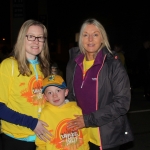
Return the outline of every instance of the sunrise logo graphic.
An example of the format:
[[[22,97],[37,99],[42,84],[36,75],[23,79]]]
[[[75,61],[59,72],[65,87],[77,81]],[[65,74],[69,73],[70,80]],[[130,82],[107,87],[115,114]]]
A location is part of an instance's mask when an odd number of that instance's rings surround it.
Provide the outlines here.
[[[27,99],[27,103],[28,102],[34,105],[41,105],[45,103],[45,99],[43,98],[42,89],[42,80],[43,78],[39,76],[37,81],[35,77],[32,77],[28,84],[28,88],[23,90],[21,93],[21,96],[25,97]]]
[[[76,130],[76,131],[72,129],[67,129],[67,122],[71,120],[72,119],[66,119],[62,121],[58,124],[58,125],[55,131],[55,135],[53,139],[51,139],[50,144],[54,144],[57,149],[64,150],[77,150],[82,144],[83,146],[83,135],[81,131],[82,130]]]

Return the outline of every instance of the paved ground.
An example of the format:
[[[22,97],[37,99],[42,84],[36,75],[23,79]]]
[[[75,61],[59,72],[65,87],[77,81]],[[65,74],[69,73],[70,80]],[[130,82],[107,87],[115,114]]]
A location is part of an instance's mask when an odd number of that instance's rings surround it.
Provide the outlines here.
[[[131,124],[132,129],[134,134],[134,138],[135,138],[134,142],[132,142],[128,144],[126,149],[129,150],[150,150],[150,101],[146,100],[143,96],[143,91],[140,89],[135,89],[132,94],[131,104],[129,114],[128,112],[128,117]]]

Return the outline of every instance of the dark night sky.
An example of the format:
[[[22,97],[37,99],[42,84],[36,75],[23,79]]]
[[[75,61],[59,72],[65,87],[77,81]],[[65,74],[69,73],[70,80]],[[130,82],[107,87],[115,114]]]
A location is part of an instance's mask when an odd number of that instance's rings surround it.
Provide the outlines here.
[[[3,37],[8,37],[9,34],[10,36],[10,9],[9,11],[10,7],[9,0],[1,0],[0,3],[0,41],[1,41]]]
[[[144,0],[140,2],[133,2],[130,0],[97,0],[91,1],[86,0],[86,1],[82,2],[84,1],[76,2],[78,1],[67,3],[68,2],[63,2],[59,3],[56,1],[50,4],[53,6],[48,9],[51,13],[51,20],[55,20],[60,29],[63,34],[68,31],[71,32],[72,30],[77,32],[79,29],[82,23],[86,18],[93,17],[97,19],[102,23],[106,30],[109,36],[110,41],[114,42],[117,40],[119,40],[125,44],[131,44],[137,41],[138,42],[149,36],[150,32],[150,5]],[[55,11],[56,15],[54,17],[54,13]],[[56,9],[51,9],[51,8],[55,8]]]
[[[76,1],[71,1],[67,2],[64,0],[59,1],[57,0],[48,0],[48,11],[49,25],[48,29],[51,40],[53,37],[66,38],[69,36],[70,38],[74,36],[74,33],[78,32],[82,23],[85,19],[93,17],[99,20],[104,26],[109,37],[110,42],[113,43],[117,41],[121,41],[127,48],[131,47],[135,47],[144,39],[150,36],[150,6],[147,0],[143,0],[139,2],[130,0],[90,0],[82,1],[84,0]],[[0,5],[0,37],[8,36],[10,31],[10,11],[9,0],[1,0]],[[33,11],[35,9],[33,5]]]
[[[54,34],[57,32],[53,29],[54,27],[58,29],[59,29],[60,36],[72,37],[71,33],[76,32],[78,32],[83,21],[88,18],[92,17],[97,19],[102,23],[106,30],[109,37],[110,43],[121,42],[122,42],[125,48],[128,49],[134,49],[138,48],[144,39],[150,36],[150,5],[147,0],[143,0],[139,2],[130,0],[88,0],[84,1],[80,0],[81,1],[73,1],[68,2],[64,1],[59,2],[57,1],[50,2],[48,6],[50,22],[49,23],[53,27],[48,30],[52,32],[49,32]]]

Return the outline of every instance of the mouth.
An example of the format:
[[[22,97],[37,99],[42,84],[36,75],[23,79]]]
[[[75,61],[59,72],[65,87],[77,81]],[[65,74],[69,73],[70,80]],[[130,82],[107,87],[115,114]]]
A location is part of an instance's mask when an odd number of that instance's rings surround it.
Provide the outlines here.
[[[33,46],[30,48],[34,49],[38,49],[40,47],[36,46]]]
[[[57,103],[59,102],[59,100],[55,100],[52,102]]]
[[[88,47],[94,47],[96,45],[94,44],[88,44]]]

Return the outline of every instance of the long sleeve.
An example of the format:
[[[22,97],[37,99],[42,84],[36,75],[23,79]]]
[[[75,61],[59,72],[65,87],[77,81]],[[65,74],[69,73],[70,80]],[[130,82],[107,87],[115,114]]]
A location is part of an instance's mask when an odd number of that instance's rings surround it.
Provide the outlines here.
[[[3,103],[0,102],[0,118],[6,121],[17,125],[24,126],[31,129],[32,130],[34,130],[37,124],[38,121],[39,120],[30,116],[28,116],[24,114],[19,113],[9,108]]]

